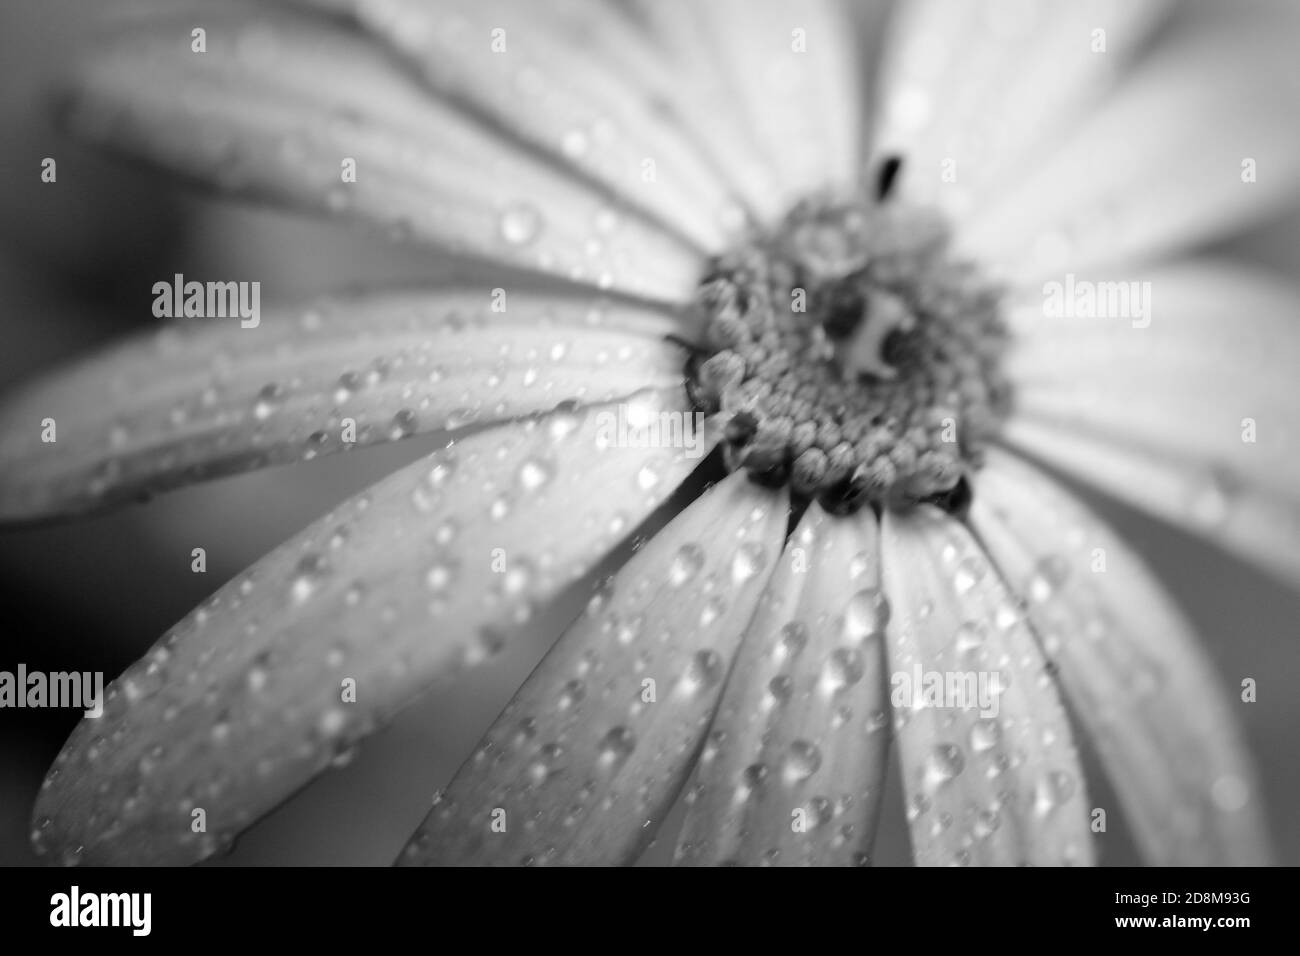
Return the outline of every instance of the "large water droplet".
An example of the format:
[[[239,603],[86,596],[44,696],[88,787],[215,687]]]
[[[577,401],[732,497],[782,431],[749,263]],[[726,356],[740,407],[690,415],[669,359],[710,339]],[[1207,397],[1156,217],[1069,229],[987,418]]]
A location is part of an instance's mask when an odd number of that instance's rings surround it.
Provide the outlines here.
[[[689,694],[717,686],[721,681],[725,673],[724,663],[720,655],[711,650],[701,650],[694,655],[686,675],[685,688]]]
[[[555,463],[549,459],[541,458],[529,458],[522,463],[518,472],[518,482],[524,490],[530,492],[536,491],[544,486],[555,476]]]
[[[933,747],[927,756],[923,765],[921,786],[925,792],[932,793],[959,775],[965,767],[964,755],[958,746],[948,743],[942,743]]]
[[[882,634],[890,616],[890,607],[884,594],[878,588],[868,588],[857,592],[849,600],[845,615],[844,632],[845,639],[852,643],[860,643],[869,637]]]
[[[821,752],[815,744],[805,740],[795,740],[789,746],[782,765],[782,778],[788,786],[807,780],[820,768],[822,760]]]
[[[953,574],[953,584],[955,592],[959,595],[964,595],[976,586],[985,576],[987,569],[986,563],[978,557],[971,555],[962,559]]]
[[[738,549],[733,557],[732,566],[732,576],[733,582],[739,585],[748,581],[766,565],[766,555],[762,546],[755,542],[747,542]]]
[[[699,574],[704,565],[705,559],[704,550],[698,545],[691,542],[680,547],[674,556],[669,569],[669,581],[675,587],[680,587]]]

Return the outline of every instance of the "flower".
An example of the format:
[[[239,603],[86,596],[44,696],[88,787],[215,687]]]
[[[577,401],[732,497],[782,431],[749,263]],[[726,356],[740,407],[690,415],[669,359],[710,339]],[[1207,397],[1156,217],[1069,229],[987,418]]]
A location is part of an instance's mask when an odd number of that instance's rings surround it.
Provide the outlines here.
[[[616,863],[634,860],[681,792],[689,808],[677,854],[683,863],[867,863],[891,737],[896,741],[918,863],[1092,863],[1095,817],[1073,740],[1077,729],[1096,746],[1144,853],[1154,863],[1261,862],[1267,857],[1254,778],[1220,684],[1144,561],[1044,465],[1196,530],[1290,581],[1299,573],[1295,489],[1292,293],[1226,262],[1167,257],[1266,212],[1295,182],[1287,11],[1261,5],[1229,22],[1156,3],[1032,7],[940,2],[899,7],[879,66],[880,109],[869,110],[855,71],[886,10],[825,2],[557,4],[315,0],[150,17],[83,65],[68,102],[69,123],[92,139],[233,193],[377,223],[393,237],[503,263],[499,287],[371,292],[327,299],[246,326],[215,318],[127,344],[32,386],[0,409],[0,516],[17,521],[90,511],[217,475],[450,428],[453,442],[335,509],[213,594],[112,685],[102,718],[83,720],[48,774],[34,813],[34,844],[66,862],[189,862],[213,855],[422,691],[493,658],[537,613],[639,527],[718,445],[730,471],[639,547],[555,644],[442,794],[402,854],[400,863]]]

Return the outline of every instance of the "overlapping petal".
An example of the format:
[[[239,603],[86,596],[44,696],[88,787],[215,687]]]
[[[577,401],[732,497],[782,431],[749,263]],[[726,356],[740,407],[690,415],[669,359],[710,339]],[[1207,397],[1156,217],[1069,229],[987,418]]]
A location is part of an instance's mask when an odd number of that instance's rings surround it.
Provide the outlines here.
[[[1075,118],[1051,155],[1028,167],[1026,176],[1007,181],[996,202],[979,213],[960,234],[961,247],[987,262],[998,263],[1015,279],[1030,281],[1067,272],[1115,268],[1165,255],[1267,218],[1296,203],[1294,184],[1300,173],[1300,141],[1293,132],[1300,91],[1294,79],[1294,48],[1300,17],[1294,4],[1255,0],[1229,9],[1209,2],[1186,7],[1188,13],[1100,108]]]
[[[747,186],[746,197],[761,217],[770,220],[783,213],[795,201],[828,188],[841,189],[859,184],[865,97],[856,64],[858,35],[846,4],[833,0],[713,0],[705,4],[682,0],[649,0],[636,5],[689,83],[696,109],[706,108],[706,130],[717,124],[720,141],[737,144],[725,155],[729,165]],[[751,155],[744,156],[740,136],[751,142]]]
[[[703,738],[739,643],[774,567],[788,518],[788,494],[760,488],[739,471],[705,494],[642,547],[535,670],[439,799],[398,860],[405,865],[615,864],[632,862],[648,843],[681,788]]]
[[[1258,864],[1267,862],[1257,787],[1227,694],[1227,683],[1212,671],[1186,621],[1131,547],[1048,477],[1006,453],[994,452],[979,478],[971,515],[980,537],[1009,582],[1027,601],[1028,614],[1073,708],[1100,753],[1148,862],[1158,865]]]
[[[485,116],[514,140],[549,157],[551,162],[576,168],[613,196],[649,213],[660,225],[689,238],[698,250],[717,250],[726,239],[724,211],[735,202],[728,173],[697,146],[697,136],[681,125],[676,114],[686,88],[671,76],[637,24],[600,0],[560,0],[542,5],[521,0],[447,0],[433,4],[418,0],[294,0],[333,11],[345,11],[404,56],[439,98]]]
[[[0,518],[15,520],[79,512],[222,474],[438,431],[550,410],[562,402],[597,404],[644,388],[667,388],[681,381],[685,353],[662,337],[676,328],[671,318],[644,309],[570,296],[487,289],[461,292],[388,293],[319,300],[298,310],[276,310],[248,329],[236,317],[175,325],[109,350],[37,382],[0,404]]]
[[[886,596],[891,608],[887,647],[890,684],[914,856],[919,865],[1040,865],[1089,864],[1093,857],[1084,782],[1064,709],[1026,617],[966,527],[935,509],[924,505],[907,514],[887,513],[883,522],[882,563]]]
[[[911,200],[940,207],[953,216],[959,228],[977,223],[980,208],[995,201],[1058,144],[1063,130],[1094,106],[1122,73],[1135,49],[1163,19],[1169,0],[1037,0],[1025,4],[1000,0],[920,0],[897,5],[885,47],[880,87],[881,99],[873,146],[878,154],[899,156],[904,160],[897,189]]]
[[[236,5],[205,13],[206,53],[191,52],[192,16],[158,16],[110,38],[81,64],[70,92],[69,118],[74,129],[90,139],[163,166],[189,178],[256,199],[357,218],[381,225],[391,235],[489,258],[611,290],[681,302],[699,279],[701,251],[674,233],[618,205],[611,196],[568,171],[530,155],[492,129],[434,95],[371,40],[332,21],[291,11]]]
[[[739,653],[686,798],[689,806],[676,857],[683,864],[810,865],[864,865],[869,861],[884,780],[889,724],[883,645],[888,606],[880,589],[878,522],[870,510],[848,518],[831,518],[814,502],[789,541]]]
[[[1204,534],[1292,582],[1300,580],[1300,397],[1293,380],[1300,362],[1299,296],[1291,285],[1241,267],[1213,261],[1196,261],[1099,283],[1078,276],[1076,288],[1092,298],[1062,293],[1077,315],[1060,316],[1056,306],[1045,311],[1045,297],[1033,297],[1010,315],[1016,331],[1007,369],[1017,383],[1015,415],[1005,430],[1009,441],[1031,454],[1161,517]]]
[[[618,406],[603,406],[487,429],[409,466],[337,508],[230,582],[182,621],[110,687],[103,717],[83,719],[51,770],[34,811],[36,847],[72,862],[181,863],[207,857],[322,770],[436,679],[491,658],[542,603],[590,569],[686,476],[699,460],[689,449],[657,446],[617,427]],[[636,422],[685,400],[679,389],[636,396],[623,410]]]

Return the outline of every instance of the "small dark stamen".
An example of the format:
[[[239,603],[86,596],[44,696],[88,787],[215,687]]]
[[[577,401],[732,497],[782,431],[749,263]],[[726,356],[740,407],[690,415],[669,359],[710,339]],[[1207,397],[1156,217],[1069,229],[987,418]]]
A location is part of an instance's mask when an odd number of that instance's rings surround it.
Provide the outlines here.
[[[967,517],[973,500],[973,488],[964,474],[950,490],[923,499],[928,503],[933,504],[957,518],[963,520]]]
[[[777,489],[785,486],[790,481],[790,466],[788,461],[781,460],[758,467],[747,466],[748,477],[751,481],[763,487]]]
[[[849,477],[844,479],[828,490],[819,499],[819,504],[830,514],[842,516],[854,513],[867,502],[868,487],[866,482],[860,478]]]
[[[876,192],[878,201],[883,202],[888,198],[895,184],[902,165],[902,159],[896,156],[892,156],[887,158],[882,162],[877,174]]]
[[[753,414],[747,411],[740,411],[734,415],[725,427],[724,435],[727,442],[735,447],[742,447],[748,443],[758,431],[758,420]]]
[[[893,329],[886,335],[881,346],[880,354],[883,362],[895,368],[905,367],[915,361],[921,353],[922,337],[914,331],[908,331],[900,329]]]
[[[711,415],[718,410],[712,407],[714,403],[705,394],[699,382],[699,368],[708,355],[693,351],[688,354],[684,369],[687,396],[693,411]]]

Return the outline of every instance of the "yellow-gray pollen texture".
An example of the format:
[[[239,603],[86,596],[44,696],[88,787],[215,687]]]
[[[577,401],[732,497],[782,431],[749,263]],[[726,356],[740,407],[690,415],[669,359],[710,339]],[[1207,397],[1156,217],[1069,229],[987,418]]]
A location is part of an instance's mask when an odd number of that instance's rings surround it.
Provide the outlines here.
[[[695,302],[706,328],[706,348],[694,357],[687,372],[696,409],[724,420],[727,468],[744,468],[759,483],[790,486],[797,497],[815,498],[835,513],[851,512],[865,505],[897,506],[947,495],[981,462],[982,452],[1008,412],[1012,392],[1000,366],[1008,335],[1001,314],[1001,290],[976,268],[949,255],[947,222],[932,210],[867,200],[817,199],[801,203],[772,232],[753,235],[717,260],[699,286]]]

